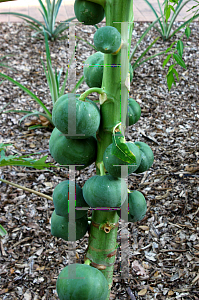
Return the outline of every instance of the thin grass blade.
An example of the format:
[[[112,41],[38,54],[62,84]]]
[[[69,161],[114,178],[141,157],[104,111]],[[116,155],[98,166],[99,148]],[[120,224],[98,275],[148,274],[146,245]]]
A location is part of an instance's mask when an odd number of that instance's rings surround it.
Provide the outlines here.
[[[20,125],[22,121],[26,118],[32,116],[40,116],[38,115],[45,117],[53,126],[52,117],[50,117],[46,114],[42,113],[38,111],[33,111],[35,112],[30,112],[28,113],[20,119],[19,123]]]
[[[47,8],[48,14],[50,14],[51,8],[51,1],[50,0],[46,0]]]
[[[135,69],[133,68],[133,72],[134,70],[139,67],[144,63],[152,59],[157,56],[161,56],[159,55],[165,54],[165,51],[162,51],[158,53],[150,56],[145,59],[138,64],[137,64]]]
[[[45,40],[45,46],[46,54],[46,58],[50,63],[51,65],[51,59],[49,46],[48,41],[48,39],[45,28],[43,28],[43,32]]]
[[[158,5],[160,10],[160,13],[162,17],[162,21],[163,31],[163,36],[165,36],[167,31],[167,25],[165,21],[165,19],[164,12],[163,12],[161,7],[160,2],[161,1],[157,0],[158,1]]]
[[[55,17],[56,19],[61,5],[62,4],[62,0],[58,0],[55,5],[55,8],[54,15],[55,13]]]
[[[30,16],[24,14],[12,12],[1,12],[0,14],[9,14],[17,16],[21,18],[22,17],[29,19],[41,26],[43,26],[43,24],[39,21]]]
[[[48,73],[44,64],[43,60],[41,58],[41,61],[45,74],[48,84],[50,91],[51,93],[52,84],[51,83],[51,79]]]
[[[51,95],[52,100],[53,106],[58,98],[58,91],[57,87],[56,80],[54,73],[52,69],[51,59],[49,47],[47,36],[45,30],[44,32],[45,41],[46,51],[47,61],[47,65],[49,80],[47,79],[50,84],[49,86],[51,94]]]
[[[51,79],[52,88],[52,92],[51,94],[53,105],[54,105],[58,98],[58,93],[56,81],[54,71],[53,73],[52,65],[48,62],[50,61],[47,61],[47,65],[49,74]]]
[[[164,31],[164,29],[159,17],[158,18],[158,14],[157,14],[155,9],[154,8],[148,0],[144,0],[149,6],[158,20],[159,24],[161,28],[162,34]]]
[[[42,16],[46,26],[49,31],[49,21],[41,10],[39,9],[40,12]]]
[[[133,65],[134,66],[132,66],[135,71],[136,67],[136,66],[138,63],[146,54],[152,47],[157,41],[160,37],[157,37],[145,50],[144,52],[143,50],[143,52]]]
[[[64,95],[66,84],[68,76],[68,70],[67,70],[65,78],[60,91],[60,88],[59,91],[59,96],[60,98],[63,94]]]
[[[56,18],[54,14],[55,6],[55,0],[53,0],[51,7],[51,10],[49,16],[49,29],[52,35],[53,35],[54,31],[55,23]]]
[[[197,18],[199,18],[199,14],[196,15],[192,17],[188,20],[185,22],[172,33],[169,37],[169,38],[173,37],[176,33],[188,24]]]
[[[85,40],[77,36],[74,37],[76,38],[83,41],[84,42],[88,45],[90,46],[97,51],[96,47]]]
[[[74,88],[71,92],[72,93],[74,93],[79,87],[84,80],[84,76],[82,76]]]
[[[138,41],[133,49],[131,54],[130,57],[129,61],[131,62],[131,60],[132,60],[137,49],[139,45],[142,41],[143,39],[150,30],[154,25],[161,17],[161,16],[157,18],[154,22],[149,25],[149,26],[142,35]]]
[[[39,104],[49,117],[51,117],[51,113],[50,112],[45,106],[39,98],[29,90],[18,82],[13,79],[10,77],[2,73],[0,73],[0,77],[2,77],[8,80],[19,87],[21,89],[31,97]]]
[[[48,20],[48,13],[45,6],[44,5],[42,1],[43,0],[38,0],[44,15],[45,15],[46,20]],[[41,10],[40,9],[40,11],[41,11]]]
[[[170,38],[169,36],[174,22],[180,12],[185,5],[189,2],[190,2],[190,0],[186,0],[183,4],[183,0],[180,0],[175,10],[175,13],[173,14],[168,27],[167,33],[167,37],[166,37],[167,39]]]

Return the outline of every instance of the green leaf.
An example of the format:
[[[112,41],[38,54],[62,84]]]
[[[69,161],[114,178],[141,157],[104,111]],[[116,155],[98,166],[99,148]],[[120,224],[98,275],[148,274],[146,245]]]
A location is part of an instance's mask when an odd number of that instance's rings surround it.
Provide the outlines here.
[[[169,7],[175,14],[175,10],[173,6],[171,5],[169,5]]]
[[[173,72],[169,72],[167,75],[167,81],[168,89],[170,90],[173,83],[175,84],[174,75],[173,77]]]
[[[176,69],[173,68],[172,71],[176,76],[177,80],[179,81],[178,71],[177,73]]]
[[[169,52],[172,48],[173,46],[176,42],[174,42],[169,46],[171,47],[167,48],[167,51],[166,49],[165,54]]]
[[[187,68],[184,62],[180,56],[178,55],[180,54],[175,54],[174,52],[173,56],[174,60],[182,67],[185,69],[187,69]]]
[[[166,11],[165,18],[166,16],[166,22],[167,22],[170,16],[171,10],[169,6]]]
[[[166,64],[167,64],[169,60],[172,55],[173,54],[169,54],[165,60],[164,61],[162,67],[164,68]]]
[[[190,38],[191,30],[189,26],[188,25],[185,30],[185,34],[188,40],[189,36]]]
[[[176,47],[179,55],[181,58],[183,54],[183,50],[184,46],[182,41],[180,39],[177,43],[177,46]]]
[[[172,64],[169,68],[167,75],[171,72],[172,72],[173,69],[176,64]]]
[[[130,164],[134,164],[136,163],[136,159],[135,155],[131,152],[125,142],[125,140],[124,136],[121,135],[121,133],[116,133],[112,135],[114,136],[113,137],[112,154],[114,155],[123,161],[128,163]]]
[[[0,225],[0,237],[2,237],[6,235],[7,233],[7,232],[1,224]]]
[[[0,143],[0,151],[3,150],[7,149],[6,148],[6,147],[11,146],[12,146],[12,144],[4,143]]]

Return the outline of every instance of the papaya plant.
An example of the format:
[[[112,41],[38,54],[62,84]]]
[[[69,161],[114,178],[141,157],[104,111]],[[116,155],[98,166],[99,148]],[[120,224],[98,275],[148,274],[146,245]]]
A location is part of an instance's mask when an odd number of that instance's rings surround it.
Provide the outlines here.
[[[141,110],[137,102],[128,98],[130,88],[129,55],[133,26],[133,0],[75,0],[74,8],[77,19],[85,25],[95,25],[105,17],[107,26],[98,27],[94,36],[94,43],[98,53],[88,58],[84,67],[84,74],[89,88],[80,95],[71,92],[59,98],[53,108],[52,117],[55,127],[50,137],[49,146],[50,152],[55,161],[69,168],[69,179],[58,184],[53,193],[53,201],[55,208],[51,218],[51,234],[67,241],[76,241],[82,237],[89,231],[88,247],[84,259],[84,265],[71,262],[60,273],[57,280],[56,287],[59,299],[64,300],[73,300],[77,299],[86,300],[108,300],[110,296],[114,266],[117,250],[117,231],[120,218],[128,222],[136,222],[142,219],[146,213],[147,205],[143,194],[138,191],[129,191],[125,180],[131,172],[143,173],[151,167],[154,159],[152,150],[146,143],[126,141],[125,134],[127,127],[136,123],[140,119]],[[96,174],[88,179],[82,189],[75,183],[75,176],[70,177],[75,170],[81,170],[93,163],[95,162]],[[98,94],[99,101],[98,105],[86,98],[93,92]],[[121,269],[121,275],[123,279],[128,276],[123,265]],[[90,222],[86,212],[89,207],[92,215]]]

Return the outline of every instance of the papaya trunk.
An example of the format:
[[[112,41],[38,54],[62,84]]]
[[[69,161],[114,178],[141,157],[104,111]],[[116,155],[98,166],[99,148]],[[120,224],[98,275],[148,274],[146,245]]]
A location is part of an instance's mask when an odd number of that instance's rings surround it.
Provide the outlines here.
[[[126,85],[125,80],[128,73],[128,63],[129,65],[128,52],[129,46],[125,45],[127,33],[123,32],[121,22],[131,22],[133,14],[133,0],[106,0],[105,5],[106,25],[116,27],[120,33],[125,35],[124,48],[128,50],[123,53],[122,63],[124,66],[122,71],[121,68],[121,50],[116,55],[108,54],[104,54],[104,67],[102,87],[107,95],[107,99],[101,106],[101,122],[99,132],[97,136],[98,144],[96,167],[96,173],[100,175],[100,164],[103,160],[103,155],[105,150],[112,142],[112,138],[113,128],[118,124],[122,122],[124,129],[126,124],[124,124],[126,118],[127,108],[128,90],[124,91],[124,101],[121,101],[121,89]],[[110,290],[112,285],[112,281],[117,244],[116,242],[119,216],[116,211],[104,210],[93,210],[92,217],[92,221],[90,227],[90,231],[88,247],[86,255],[86,258],[90,259],[92,265],[97,268],[103,273],[107,280],[109,285],[109,292],[106,300],[108,300],[110,296]],[[131,23],[129,33],[131,39],[132,25]]]
[[[109,288],[109,292],[107,298],[109,300],[110,291],[112,284],[112,280],[115,260],[116,252],[116,244],[118,224],[119,217],[116,211],[99,211],[95,210],[92,214],[92,219],[90,227],[89,240],[87,253],[85,259],[90,259],[92,263],[90,265],[98,269],[103,273],[106,278],[108,282]]]

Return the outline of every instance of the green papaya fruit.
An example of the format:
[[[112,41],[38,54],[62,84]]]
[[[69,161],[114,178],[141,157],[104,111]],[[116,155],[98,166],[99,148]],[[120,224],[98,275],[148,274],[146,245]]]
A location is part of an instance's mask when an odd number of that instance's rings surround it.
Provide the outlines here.
[[[83,197],[82,190],[80,186],[73,181],[66,180],[61,182],[55,187],[55,188],[53,192],[53,201],[55,209],[56,214],[63,217],[68,217],[69,211],[68,212],[69,207],[68,200],[70,201],[69,190],[69,184],[73,186],[75,185],[75,192],[74,196],[76,203],[76,207],[80,208],[81,207],[88,207],[88,206]],[[76,210],[76,219],[78,219],[82,217],[87,214],[87,210]]]
[[[90,1],[80,0],[76,0],[74,4],[74,9],[75,15],[78,21],[81,22],[86,25],[94,25],[100,23],[104,18],[104,10],[102,6],[96,3],[94,3]]]
[[[88,57],[84,64],[83,71],[86,84],[91,88],[94,87],[98,87],[100,88],[102,84],[103,73],[104,65],[104,54],[101,52],[97,52]]]
[[[69,239],[69,216],[67,217],[58,216],[54,210],[51,217],[51,234],[56,237],[64,239],[66,241],[70,240]],[[88,220],[86,215],[83,216],[75,221],[76,231],[76,239],[74,240],[78,240],[82,238],[86,233],[88,229]]]
[[[136,145],[132,142],[128,142],[124,143],[126,144],[131,152],[135,155],[136,159],[136,164],[130,166],[128,162],[126,162],[112,154],[112,145],[114,144],[110,144],[106,149],[103,156],[103,160],[105,168],[109,174],[115,177],[121,177],[121,169],[120,165],[129,165],[128,167],[128,174],[130,174],[134,172],[138,167],[141,161],[141,154],[139,150]]]
[[[130,126],[136,123],[140,118],[141,114],[141,110],[140,106],[134,99],[130,98],[129,97],[128,104],[128,112],[129,122],[129,126]]]
[[[141,221],[144,217],[146,213],[147,209],[147,204],[144,196],[141,192],[134,190],[128,194],[128,221],[130,222],[134,222]],[[117,211],[117,212],[120,217],[120,211]]]
[[[76,110],[74,114],[74,119],[76,116],[76,134],[80,134],[80,136],[67,135],[69,134],[70,134],[68,127],[69,127],[69,116],[68,109],[70,101],[72,101],[69,94],[65,94],[58,99],[55,104],[53,108],[52,115],[52,120],[56,128],[60,131],[65,134],[67,138],[84,139],[94,135],[98,129],[100,124],[100,111],[95,103],[88,99],[84,101],[80,101],[79,98],[80,95],[76,95]]]
[[[105,26],[100,28],[95,32],[94,37],[94,44],[98,51],[100,51],[107,54],[110,54],[115,52],[120,48],[121,44],[121,35],[119,31],[114,27],[110,26]]]
[[[90,207],[119,207],[123,204],[126,199],[128,195],[127,188],[127,186],[124,180],[120,178],[116,178],[110,175],[102,175],[104,176],[95,175],[87,180],[84,185],[83,188],[83,196],[85,200]]]
[[[141,153],[141,162],[139,166],[136,170],[135,173],[141,173],[147,171],[152,165],[154,160],[154,156],[152,151],[150,147],[146,143],[137,141],[135,144],[139,149]]]
[[[106,300],[108,293],[108,283],[105,277],[102,272],[95,268],[91,266],[84,264],[77,264],[79,263],[67,266],[60,272],[56,284],[56,289],[60,300]]]
[[[97,153],[97,142],[95,138],[94,137],[90,137],[86,139],[68,139],[56,128],[54,128],[51,135],[49,143],[49,149],[51,154],[55,161],[62,165],[78,165],[75,170],[80,170],[87,167],[88,166],[94,162],[95,162]]]

